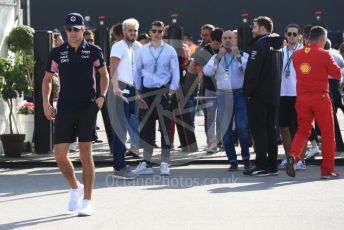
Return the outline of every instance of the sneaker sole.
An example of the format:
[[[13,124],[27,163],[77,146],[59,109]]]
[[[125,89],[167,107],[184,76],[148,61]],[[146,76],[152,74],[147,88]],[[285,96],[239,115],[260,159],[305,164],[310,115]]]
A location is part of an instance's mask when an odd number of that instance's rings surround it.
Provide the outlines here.
[[[295,163],[295,158],[293,157],[288,157],[286,170],[286,174],[290,177],[294,177],[296,176]]]
[[[136,175],[132,177],[126,177],[113,175],[113,178],[117,179],[126,180],[131,180],[136,178],[137,177],[139,176],[137,175]]]
[[[217,153],[219,151],[217,150],[212,151],[208,150],[208,151],[205,152],[209,154]]]
[[[336,175],[338,176],[321,176],[320,179],[326,180],[339,179],[340,177],[340,175]]]
[[[269,173],[267,174],[260,174],[252,175],[250,176],[259,177],[267,177],[272,175]]]
[[[270,176],[278,176],[280,174],[277,172],[275,173],[269,173]]]
[[[153,175],[154,173],[154,171],[150,172],[152,171],[147,172],[149,171],[145,172],[144,171],[142,172],[131,172],[137,175]]]
[[[93,211],[92,213],[78,213],[78,217],[83,217],[92,216],[93,215]]]
[[[305,159],[311,159],[317,157],[315,156],[319,156],[322,154],[319,152],[317,152],[309,156],[307,155]]]

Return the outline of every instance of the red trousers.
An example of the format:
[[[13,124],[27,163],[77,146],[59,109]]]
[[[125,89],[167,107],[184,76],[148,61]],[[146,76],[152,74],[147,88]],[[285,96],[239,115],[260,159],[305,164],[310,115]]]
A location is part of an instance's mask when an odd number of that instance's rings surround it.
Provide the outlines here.
[[[297,118],[298,126],[297,131],[292,142],[291,150],[291,154],[295,157],[297,161],[301,159],[301,155],[304,147],[307,142],[311,132],[312,124],[315,119],[319,127],[321,132],[322,142],[322,156],[323,158],[321,168],[321,175],[328,175],[334,171],[335,158],[334,160],[335,152],[335,146],[334,125],[332,104],[330,98],[328,94],[310,94],[308,95],[297,96],[296,103]]]

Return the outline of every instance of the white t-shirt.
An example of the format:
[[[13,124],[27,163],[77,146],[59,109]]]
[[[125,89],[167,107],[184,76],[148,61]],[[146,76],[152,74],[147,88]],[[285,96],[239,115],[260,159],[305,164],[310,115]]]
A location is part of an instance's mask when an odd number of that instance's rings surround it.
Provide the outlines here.
[[[296,72],[293,65],[292,58],[290,59],[291,58],[294,51],[288,49],[288,46],[287,46],[283,48],[283,65],[282,74],[281,87],[280,96],[295,96],[297,95],[296,90]],[[302,44],[297,44],[297,46],[295,50],[302,48]],[[290,64],[289,68],[286,68],[289,60]],[[290,71],[289,77],[288,74],[288,70]]]
[[[136,59],[137,53],[142,46],[139,42],[135,41],[132,46],[132,47],[129,48],[127,43],[124,39],[120,41],[115,43],[112,47],[110,57],[116,57],[120,59],[119,66],[118,64],[117,71],[117,76],[118,80],[125,83],[133,86],[134,85],[133,74],[135,72],[136,64]]]

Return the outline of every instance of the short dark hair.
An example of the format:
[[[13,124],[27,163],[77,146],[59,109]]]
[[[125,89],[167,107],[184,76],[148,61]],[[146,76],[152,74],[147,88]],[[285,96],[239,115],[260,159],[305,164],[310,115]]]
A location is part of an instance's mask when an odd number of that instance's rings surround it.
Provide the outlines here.
[[[94,36],[94,34],[90,29],[89,31],[88,29],[84,31],[83,36],[87,36],[91,35]]]
[[[124,36],[123,31],[123,27],[122,23],[117,23],[113,28],[113,34],[117,36]]]
[[[261,27],[262,26],[266,29],[268,33],[271,33],[273,30],[273,23],[272,19],[266,16],[260,16],[256,18],[252,21],[255,22]]]
[[[324,47],[325,50],[330,50],[332,46],[332,43],[330,39],[327,39],[327,40]]]
[[[312,27],[314,27],[310,24],[309,24],[305,26],[303,30],[303,36],[305,39],[309,39],[310,32]]]
[[[205,30],[206,29],[210,31],[214,31],[215,29],[215,27],[211,24],[204,24],[201,28],[201,30]]]
[[[149,35],[146,33],[141,33],[140,35],[139,33],[137,40],[139,41],[145,39],[150,39]]]
[[[301,29],[299,25],[297,24],[288,24],[285,29],[285,33],[287,33],[288,29],[291,28],[296,28],[298,30],[298,34],[302,33],[301,32]]]
[[[215,41],[221,42],[222,40],[223,29],[219,28],[215,28],[211,33],[211,38],[214,42]]]
[[[165,28],[165,26],[163,22],[158,20],[155,20],[157,21],[153,21],[151,24],[151,27],[156,26],[157,27],[161,27]]]
[[[319,41],[321,37],[326,36],[327,36],[327,30],[324,28],[320,26],[316,26],[312,27],[310,32],[309,39],[311,41]]]

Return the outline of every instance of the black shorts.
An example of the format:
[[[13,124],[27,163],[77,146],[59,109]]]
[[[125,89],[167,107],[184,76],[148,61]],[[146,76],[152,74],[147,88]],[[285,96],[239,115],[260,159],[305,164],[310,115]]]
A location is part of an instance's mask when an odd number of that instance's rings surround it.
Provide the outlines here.
[[[97,115],[99,108],[95,102],[93,102],[85,108],[78,111],[68,112],[57,112],[55,121],[54,138],[54,144],[67,143],[71,143],[75,142],[77,136],[79,142],[91,142],[96,139],[95,132],[95,128]]]
[[[279,114],[279,119],[280,127],[292,127],[293,123],[296,123],[297,121],[297,115],[295,107],[296,99],[296,97],[290,96],[282,96],[280,97]]]

